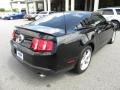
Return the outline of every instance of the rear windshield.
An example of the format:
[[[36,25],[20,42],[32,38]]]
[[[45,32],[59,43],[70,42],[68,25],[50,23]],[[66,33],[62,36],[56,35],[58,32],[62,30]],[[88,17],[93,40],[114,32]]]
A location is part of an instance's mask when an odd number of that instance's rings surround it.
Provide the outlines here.
[[[64,20],[64,14],[62,13],[58,13],[54,14],[44,17],[41,19],[30,24],[34,25],[37,25],[50,27],[62,29],[65,29]]]
[[[120,9],[116,9],[117,14],[120,15]]]

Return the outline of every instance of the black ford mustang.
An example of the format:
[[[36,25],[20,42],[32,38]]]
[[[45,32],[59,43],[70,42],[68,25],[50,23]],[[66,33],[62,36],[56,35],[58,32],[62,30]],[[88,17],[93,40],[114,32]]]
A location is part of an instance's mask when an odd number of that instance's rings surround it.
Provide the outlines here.
[[[23,26],[17,27],[16,28],[13,33],[13,38],[11,41],[11,48],[13,56],[15,56],[18,60],[26,65],[31,67],[43,74],[53,73],[57,73],[70,70],[72,69],[77,73],[81,73],[85,71],[88,67],[90,63],[92,54],[102,47],[103,46],[108,43],[112,43],[114,42],[116,33],[113,24],[107,22],[104,17],[103,18],[100,14],[89,12],[76,11],[72,12],[66,12],[56,13],[48,16],[42,19]]]

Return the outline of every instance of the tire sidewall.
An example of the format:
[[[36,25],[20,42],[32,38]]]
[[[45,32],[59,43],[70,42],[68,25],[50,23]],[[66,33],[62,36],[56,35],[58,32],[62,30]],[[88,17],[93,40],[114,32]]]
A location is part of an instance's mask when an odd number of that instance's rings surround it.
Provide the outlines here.
[[[112,37],[112,43],[116,42],[115,41],[116,35],[116,31],[114,30]],[[115,33],[115,37],[114,35]],[[113,39],[114,37],[114,41]]]
[[[91,61],[91,57],[90,60],[88,66],[85,70],[81,70],[80,66],[81,68],[81,61],[83,57],[84,52],[89,49],[91,52],[91,56],[92,58],[92,48],[90,46],[86,46],[79,55],[77,60],[78,60],[76,64],[76,72],[79,74],[84,72],[85,71],[86,71],[90,64]]]
[[[109,44],[113,44],[115,42],[116,34],[116,30],[114,30],[112,37],[108,43]],[[114,35],[114,33],[115,34],[115,38]],[[114,40],[113,39],[114,36]]]

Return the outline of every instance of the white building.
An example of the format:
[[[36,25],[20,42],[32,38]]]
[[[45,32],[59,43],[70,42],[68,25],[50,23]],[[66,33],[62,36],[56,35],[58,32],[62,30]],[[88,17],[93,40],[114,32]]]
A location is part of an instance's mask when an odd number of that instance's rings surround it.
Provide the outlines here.
[[[99,0],[12,0],[11,3],[12,8],[15,9],[13,8],[18,8],[19,10],[20,11],[24,9],[28,11],[28,12],[43,11],[41,10],[48,11],[66,11],[81,10],[90,11],[97,10],[99,6]],[[27,8],[27,4],[28,6],[30,8]]]

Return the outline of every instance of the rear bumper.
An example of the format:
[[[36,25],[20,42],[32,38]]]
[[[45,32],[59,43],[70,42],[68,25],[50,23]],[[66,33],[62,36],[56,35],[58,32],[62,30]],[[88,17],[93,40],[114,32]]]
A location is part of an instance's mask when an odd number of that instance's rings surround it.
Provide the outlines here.
[[[49,68],[50,65],[48,61],[50,60],[51,56],[50,55],[46,57],[48,58],[46,58],[45,56],[40,56],[40,55],[36,53],[31,50],[24,47],[11,40],[11,51],[13,56],[20,62],[25,65],[29,67],[37,72],[45,74],[53,74],[57,73],[55,69],[54,70]],[[16,51],[17,50],[18,50],[22,52],[24,56],[24,59],[23,60],[17,56]],[[51,67],[53,67],[52,65]]]
[[[45,68],[36,66],[29,63],[25,61],[21,61],[21,59],[16,56],[13,52],[12,50],[12,55],[21,63],[23,64],[29,68],[33,70],[37,73],[40,73],[48,75],[49,74],[57,74],[57,72],[50,69]]]
[[[45,74],[56,74],[60,73],[65,72],[73,68],[73,66],[68,67],[64,67],[61,69],[57,67],[58,61],[57,62],[57,57],[54,55],[41,55],[32,51],[32,50],[26,48],[16,43],[15,41],[11,40],[11,51],[14,57],[20,62],[26,66],[27,66],[34,70],[35,72]],[[17,56],[16,51],[17,50],[21,51],[24,55],[24,59],[22,60]]]

